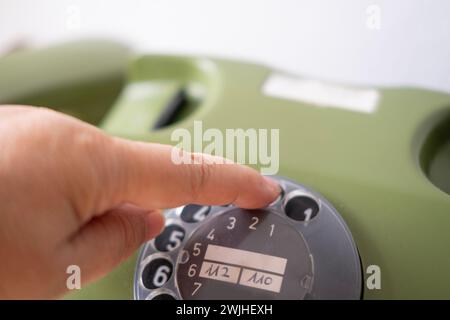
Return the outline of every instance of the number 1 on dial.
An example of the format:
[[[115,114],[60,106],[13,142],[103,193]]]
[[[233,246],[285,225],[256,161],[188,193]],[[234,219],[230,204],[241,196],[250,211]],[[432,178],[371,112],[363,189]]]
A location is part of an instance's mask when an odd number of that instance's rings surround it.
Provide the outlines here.
[[[271,224],[270,227],[270,237],[272,237],[274,230],[275,225],[273,224]]]

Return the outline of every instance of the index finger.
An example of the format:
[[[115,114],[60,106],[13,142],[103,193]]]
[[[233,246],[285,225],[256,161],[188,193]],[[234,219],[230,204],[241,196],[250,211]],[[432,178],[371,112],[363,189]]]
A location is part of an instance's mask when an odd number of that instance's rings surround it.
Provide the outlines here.
[[[112,152],[117,156],[116,166],[119,173],[117,183],[121,183],[119,197],[142,206],[161,208],[174,207],[189,203],[194,203],[204,205],[222,205],[231,203],[243,208],[258,208],[266,206],[276,199],[280,191],[278,184],[272,180],[265,177],[252,168],[228,161],[216,161],[220,158],[208,155],[187,153],[184,155],[193,160],[189,163],[176,164],[173,158],[174,147],[166,145],[129,141],[115,138],[115,147]]]

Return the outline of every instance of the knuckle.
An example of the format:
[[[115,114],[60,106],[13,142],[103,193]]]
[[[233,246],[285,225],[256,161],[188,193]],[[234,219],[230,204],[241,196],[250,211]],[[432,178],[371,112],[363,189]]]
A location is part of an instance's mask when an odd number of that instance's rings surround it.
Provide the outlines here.
[[[79,205],[76,211],[82,216],[88,217],[90,213],[98,211],[99,207],[104,207],[104,203],[111,199],[111,193],[116,189],[113,187],[102,187],[103,185],[112,186],[114,181],[114,176],[117,170],[114,165],[115,161],[108,151],[108,143],[107,138],[94,132],[77,132],[70,140],[71,145],[70,150],[66,156],[67,159],[77,159],[76,161],[70,160],[64,163],[68,166],[67,170],[76,173],[73,177],[70,184],[74,198]],[[80,187],[84,185],[89,187]]]
[[[127,257],[139,244],[145,240],[145,233],[146,223],[143,221],[138,221],[139,217],[134,217],[130,218],[120,214],[116,214],[116,220],[120,239],[122,239],[120,247],[118,251],[118,260]],[[133,223],[132,219],[136,219],[137,223]]]
[[[214,164],[211,163],[204,160],[201,154],[192,154],[193,164],[189,165],[190,171],[191,191],[194,199],[199,199],[201,195],[207,188],[208,183],[212,176],[214,169]]]

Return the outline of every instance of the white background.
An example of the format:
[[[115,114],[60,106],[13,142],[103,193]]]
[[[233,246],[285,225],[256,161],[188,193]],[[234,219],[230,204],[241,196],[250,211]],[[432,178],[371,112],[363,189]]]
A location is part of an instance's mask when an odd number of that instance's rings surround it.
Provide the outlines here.
[[[0,50],[23,41],[33,45],[42,46],[53,42],[88,36],[108,37],[126,42],[137,51],[165,53],[187,53],[237,58],[268,64],[274,67],[315,78],[355,84],[386,85],[411,85],[450,91],[450,0],[395,0],[377,1],[355,0],[310,0],[222,0],[132,0],[122,1],[100,0],[0,0]],[[368,27],[368,19],[374,16],[367,12],[371,5],[379,9],[379,29]]]

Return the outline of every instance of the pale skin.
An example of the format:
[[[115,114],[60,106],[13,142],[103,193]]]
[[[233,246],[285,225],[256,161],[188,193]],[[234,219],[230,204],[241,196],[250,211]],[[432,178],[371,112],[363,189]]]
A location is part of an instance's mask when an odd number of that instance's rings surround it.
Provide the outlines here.
[[[63,114],[43,108],[20,106],[0,106],[0,298],[6,299],[25,298],[39,298],[48,299],[61,297],[66,292],[67,266],[78,265],[82,273],[82,286],[103,276],[128,257],[143,243],[159,234],[165,224],[161,209],[193,203],[208,205],[221,205],[231,203],[244,208],[259,208],[269,204],[279,195],[279,187],[275,182],[260,175],[256,170],[237,164],[216,164],[204,160],[202,165],[196,164],[175,165],[171,159],[172,146],[132,141],[111,137],[95,127]],[[208,157],[196,154],[191,157]]]

